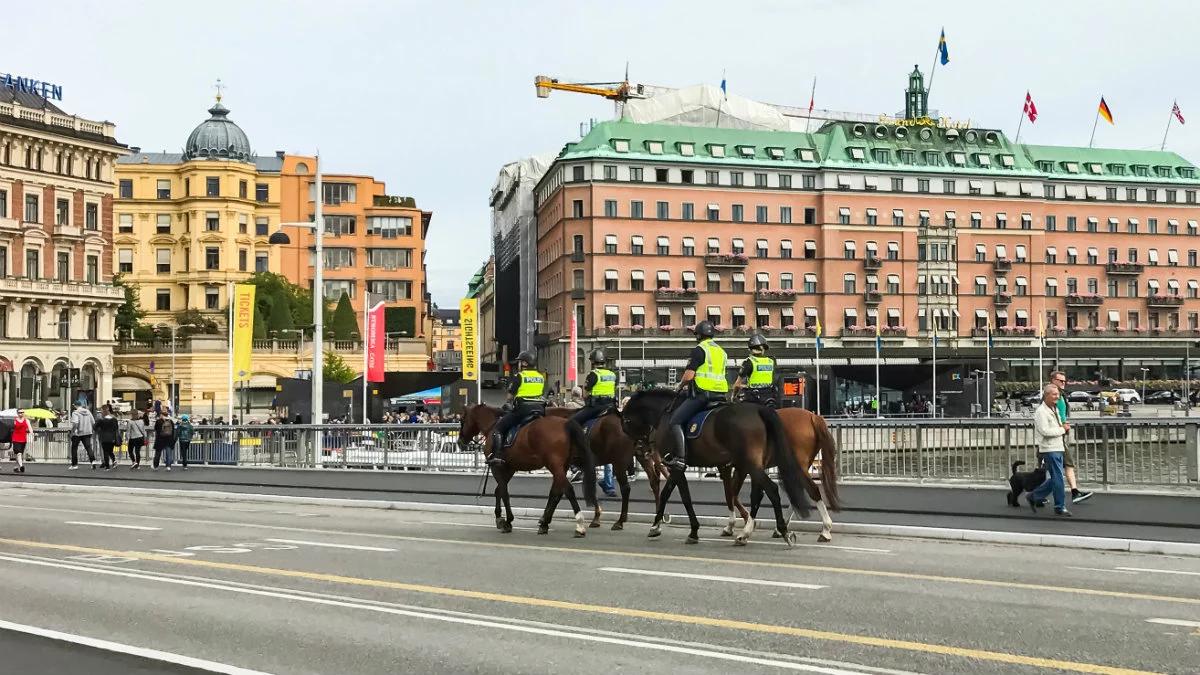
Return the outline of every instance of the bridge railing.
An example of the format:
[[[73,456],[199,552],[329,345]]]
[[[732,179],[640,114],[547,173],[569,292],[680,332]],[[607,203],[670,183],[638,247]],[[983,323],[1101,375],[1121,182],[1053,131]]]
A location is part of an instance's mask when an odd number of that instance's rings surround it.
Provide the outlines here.
[[[478,439],[459,449],[457,424],[329,425],[275,425],[197,426],[186,451],[189,462],[210,465],[344,469],[482,471],[485,465]],[[874,419],[829,419],[837,444],[838,475],[849,478],[931,481],[953,480],[1004,481],[1015,461],[1037,464],[1037,444],[1031,419]],[[1117,421],[1081,421],[1074,423],[1068,446],[1081,482],[1109,485],[1196,485],[1200,468],[1200,421],[1183,418],[1122,418]],[[69,429],[37,429],[28,449],[33,461],[66,462],[70,440]],[[152,455],[152,439],[147,439],[144,462]],[[117,451],[119,461],[128,457],[123,445]]]

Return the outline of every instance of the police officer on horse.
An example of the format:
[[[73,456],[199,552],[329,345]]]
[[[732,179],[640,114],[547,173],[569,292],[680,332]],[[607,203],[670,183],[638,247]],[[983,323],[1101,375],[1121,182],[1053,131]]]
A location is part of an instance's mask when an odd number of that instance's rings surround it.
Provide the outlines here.
[[[504,453],[504,437],[511,428],[523,420],[536,414],[544,414],[545,408],[544,394],[546,377],[536,369],[536,358],[530,351],[522,351],[517,358],[518,371],[510,380],[507,387],[508,398],[511,409],[497,421],[493,429],[491,452],[488,464],[494,466],[503,466],[505,462]]]
[[[706,408],[710,401],[722,401],[726,399],[729,388],[725,373],[727,354],[714,340],[716,329],[710,321],[704,320],[693,328],[699,343],[692,349],[678,388],[679,395],[669,421],[668,450],[664,457],[668,465],[680,471],[687,468],[686,443],[683,427],[697,414]]]
[[[590,421],[602,415],[615,404],[617,376],[613,371],[606,368],[606,353],[601,347],[590,352],[589,359],[592,365],[592,369],[584,380],[583,389],[586,396],[584,406],[572,415],[571,419],[583,427]]]
[[[768,343],[764,336],[756,333],[749,338],[748,345],[751,354],[743,362],[734,385],[735,393],[740,392],[743,401],[756,403],[777,408],[777,398],[774,382],[774,360],[766,355]]]

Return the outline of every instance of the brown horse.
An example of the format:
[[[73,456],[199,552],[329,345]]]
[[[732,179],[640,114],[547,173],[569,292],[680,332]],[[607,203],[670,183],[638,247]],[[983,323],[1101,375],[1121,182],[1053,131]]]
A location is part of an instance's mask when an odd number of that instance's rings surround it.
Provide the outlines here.
[[[531,471],[545,468],[551,472],[552,483],[545,511],[539,522],[538,534],[546,534],[555,511],[564,493],[573,509],[576,523],[575,537],[584,537],[587,529],[573,488],[567,478],[567,469],[574,454],[587,475],[594,475],[595,464],[579,425],[562,418],[549,416],[536,419],[520,429],[512,446],[508,448],[504,467],[490,467],[496,481],[495,498],[495,512],[496,526],[501,532],[511,533],[514,517],[511,506],[508,483],[517,471]],[[466,450],[469,441],[481,433],[489,436],[485,446],[485,458],[492,454],[490,432],[501,414],[497,409],[481,404],[466,409],[458,436],[458,448]],[[586,504],[596,507],[595,481],[584,481],[583,488]],[[501,513],[502,502],[504,507],[504,518]]]
[[[823,417],[802,408],[784,408],[777,411],[786,431],[795,460],[807,476],[819,451],[821,455],[821,490],[816,490],[814,484],[808,493],[816,504],[822,520],[822,529],[817,537],[820,542],[827,542],[832,540],[832,521],[828,510],[839,511],[841,506],[837,483],[836,454],[836,444]],[[739,496],[745,477],[727,466],[719,471],[725,487],[726,502],[729,509],[729,520],[721,532],[721,536],[732,536],[737,515],[746,521],[755,518],[764,493],[756,486],[752,486],[751,508],[748,513]],[[775,463],[776,457],[769,458],[772,467]],[[778,530],[774,536],[783,536]]]
[[[806,517],[811,507],[804,491],[811,484],[810,494],[817,489],[809,476],[798,467],[779,416],[773,409],[746,403],[733,403],[712,411],[697,438],[689,440],[689,459],[696,466],[732,466],[737,472],[751,478],[752,484],[763,489],[774,507],[777,527],[789,544],[794,540],[787,536],[787,523],[783,516],[778,489],[766,472],[768,457],[780,457],[780,478],[792,506]],[[636,393],[622,410],[623,429],[635,440],[648,439],[657,447],[662,447],[668,432],[668,414],[677,394],[669,390],[650,390]],[[659,537],[664,509],[674,488],[678,486],[683,504],[688,515],[691,529],[686,541],[692,544],[699,542],[699,523],[694,511],[685,472],[673,469],[657,505],[656,517],[648,536]],[[748,519],[745,527],[735,540],[735,544],[746,545],[754,528],[754,520]]]
[[[612,465],[614,469],[614,474],[621,491],[621,512],[619,518],[612,526],[611,530],[622,530],[628,519],[629,498],[631,490],[626,469],[632,459],[636,457],[646,473],[656,504],[661,492],[661,468],[647,452],[639,452],[636,443],[622,431],[621,416],[614,414],[606,414],[597,419],[588,434],[590,447],[597,466]],[[568,418],[577,411],[569,408],[549,408],[546,415]],[[602,510],[597,502],[590,527],[599,527]]]

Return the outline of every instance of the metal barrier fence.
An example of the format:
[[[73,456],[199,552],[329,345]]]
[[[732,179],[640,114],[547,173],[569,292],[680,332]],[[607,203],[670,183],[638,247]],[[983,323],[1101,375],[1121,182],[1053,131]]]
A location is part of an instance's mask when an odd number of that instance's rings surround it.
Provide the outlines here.
[[[458,424],[414,425],[278,425],[198,426],[186,452],[189,463],[232,466],[344,468],[395,470],[481,471],[485,463],[477,443],[462,451],[457,447]],[[837,442],[839,476],[850,478],[933,480],[958,479],[1001,481],[1009,476],[1011,463],[1019,460],[1035,465],[1037,445],[1030,419],[883,419],[833,419],[828,422]],[[1200,480],[1200,421],[1183,418],[1140,419],[1126,418],[1116,421],[1074,423],[1069,446],[1080,481],[1110,485],[1186,485]],[[34,461],[66,462],[70,440],[68,429],[38,429],[28,451]],[[150,443],[143,451],[143,462],[148,464],[153,451]],[[127,460],[126,448],[118,448],[117,460]],[[320,453],[313,454],[319,437]]]

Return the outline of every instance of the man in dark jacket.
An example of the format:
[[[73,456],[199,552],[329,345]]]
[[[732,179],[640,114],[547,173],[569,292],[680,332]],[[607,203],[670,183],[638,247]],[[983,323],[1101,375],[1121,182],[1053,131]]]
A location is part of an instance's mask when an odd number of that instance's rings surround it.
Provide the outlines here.
[[[160,411],[154,425],[154,446],[153,469],[157,471],[164,452],[165,458],[166,470],[170,472],[173,461],[173,455],[175,440],[175,426],[172,419]]]
[[[121,443],[120,421],[114,416],[110,405],[104,404],[101,415],[95,422],[94,429],[102,451],[102,462],[101,467],[105,470],[110,470],[116,466],[116,461],[114,448]]]

